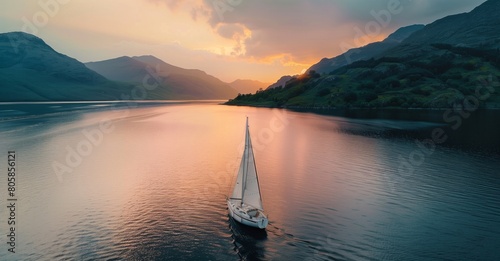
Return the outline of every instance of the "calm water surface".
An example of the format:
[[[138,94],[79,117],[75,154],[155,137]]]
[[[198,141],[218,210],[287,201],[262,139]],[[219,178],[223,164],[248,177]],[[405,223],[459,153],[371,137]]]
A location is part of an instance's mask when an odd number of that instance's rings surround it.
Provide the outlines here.
[[[7,243],[0,244],[0,259],[5,260],[461,260],[500,260],[500,159],[498,155],[460,150],[439,146],[431,153],[420,149],[412,137],[378,135],[388,130],[421,130],[425,133],[439,126],[429,123],[382,120],[360,120],[260,108],[220,106],[214,103],[188,103],[152,104],[131,108],[99,104],[57,104],[0,106],[0,123],[0,170],[1,242],[7,242],[6,175],[8,150],[16,150],[17,160],[16,254],[9,253]],[[234,181],[242,150],[245,116],[249,117],[264,205],[271,223],[265,232],[243,228],[229,219],[225,199]],[[412,160],[415,165],[404,165]]]

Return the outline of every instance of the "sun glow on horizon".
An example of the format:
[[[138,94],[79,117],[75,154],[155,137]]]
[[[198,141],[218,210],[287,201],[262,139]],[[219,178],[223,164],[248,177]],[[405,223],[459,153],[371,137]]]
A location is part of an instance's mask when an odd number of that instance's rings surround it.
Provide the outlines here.
[[[422,23],[423,18],[410,7],[418,7],[419,12],[427,12],[428,20],[443,16],[445,12],[441,8],[439,13],[431,11],[439,4],[419,4],[407,3],[403,14],[393,16],[390,23],[375,34],[359,34],[356,28],[365,28],[368,23],[375,20],[370,12],[387,6],[373,1],[364,3],[327,1],[290,1],[285,4],[274,1],[227,1],[226,6],[215,8],[212,1],[204,0],[125,0],[118,2],[94,0],[80,1],[25,1],[5,0],[0,15],[0,31],[7,32],[35,28],[34,33],[60,52],[83,62],[104,60],[122,56],[154,55],[168,63],[185,68],[201,69],[227,82],[237,79],[253,79],[273,83],[283,75],[290,75],[302,71],[326,57],[335,57],[351,48],[360,47],[373,42],[382,40],[399,27],[418,22]],[[462,9],[476,6],[478,0],[471,1],[467,4],[461,3]],[[26,21],[31,24],[26,28]]]

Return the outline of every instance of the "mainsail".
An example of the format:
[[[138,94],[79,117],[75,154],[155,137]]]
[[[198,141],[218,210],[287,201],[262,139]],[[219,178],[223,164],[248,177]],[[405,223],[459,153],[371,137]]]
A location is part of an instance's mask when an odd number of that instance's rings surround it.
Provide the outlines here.
[[[241,161],[235,185],[234,186],[232,196],[231,194],[231,199],[241,200],[242,199],[243,185],[243,181],[245,161],[245,152],[244,154]]]
[[[258,179],[257,173],[251,140],[250,136],[248,122],[248,118],[246,124],[245,148],[241,162],[235,186],[234,185],[233,193],[231,197],[233,199],[241,199],[243,204],[249,205],[254,207],[260,210],[263,210]]]

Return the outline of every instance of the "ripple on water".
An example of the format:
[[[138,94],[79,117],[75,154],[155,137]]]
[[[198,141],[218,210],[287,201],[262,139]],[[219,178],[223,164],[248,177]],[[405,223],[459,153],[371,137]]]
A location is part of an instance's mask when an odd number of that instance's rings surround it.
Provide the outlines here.
[[[15,148],[20,154],[23,175],[19,187],[21,209],[18,215],[23,217],[22,245],[23,251],[19,256],[22,260],[65,260],[72,259],[95,260],[236,260],[499,260],[497,252],[500,218],[500,166],[496,157],[439,148],[409,175],[400,175],[398,156],[408,156],[416,149],[414,141],[358,135],[345,130],[351,124],[343,119],[307,114],[290,114],[289,126],[274,134],[272,142],[264,143],[258,131],[268,128],[274,114],[271,110],[209,105],[190,106],[170,105],[149,110],[129,110],[131,117],[114,122],[115,128],[71,174],[66,175],[60,184],[50,165],[55,159],[64,162],[65,146],[78,144],[82,139],[81,131],[103,117],[116,117],[108,112],[69,114],[59,120],[56,116],[34,128],[29,126],[35,119],[12,123],[0,122],[0,129],[6,138],[0,142]],[[229,218],[223,194],[229,189],[229,182],[239,162],[232,166],[242,138],[241,126],[236,126],[246,115],[252,116],[253,140],[261,146],[255,151],[264,204],[271,222],[265,231],[246,229]],[[354,128],[373,132],[373,123],[358,120]],[[10,131],[10,127],[19,127],[18,132]],[[5,248],[0,248],[0,254],[6,254]],[[22,140],[28,133],[32,139]]]

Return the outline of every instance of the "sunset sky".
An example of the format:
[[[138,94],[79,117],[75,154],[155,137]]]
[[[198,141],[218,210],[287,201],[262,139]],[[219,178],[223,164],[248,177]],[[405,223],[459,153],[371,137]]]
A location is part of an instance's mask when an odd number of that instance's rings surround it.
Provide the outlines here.
[[[104,60],[126,55],[130,56],[152,54],[168,63],[185,68],[201,69],[225,81],[232,81],[236,79],[252,79],[274,83],[281,75],[298,74],[324,57],[333,57],[343,52],[346,47],[354,47],[383,39],[399,27],[419,23],[426,24],[447,15],[470,11],[486,0],[248,0],[122,0],[118,1],[88,0],[45,0],[33,1],[3,0],[0,12],[0,32],[23,31],[37,35],[43,39],[57,51],[84,62]],[[398,13],[390,13],[389,3],[396,4]],[[389,13],[390,17],[382,15]]]

